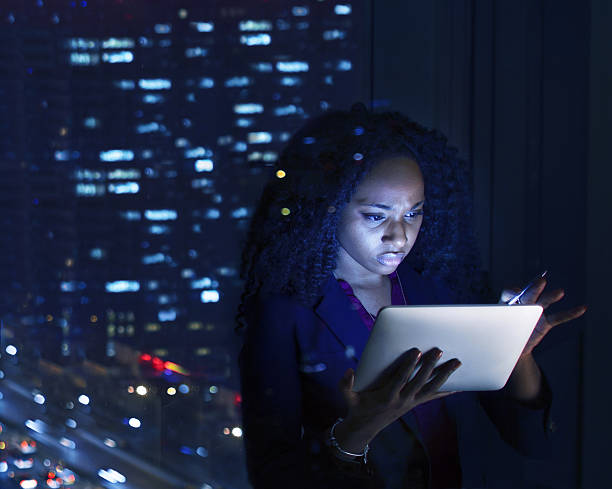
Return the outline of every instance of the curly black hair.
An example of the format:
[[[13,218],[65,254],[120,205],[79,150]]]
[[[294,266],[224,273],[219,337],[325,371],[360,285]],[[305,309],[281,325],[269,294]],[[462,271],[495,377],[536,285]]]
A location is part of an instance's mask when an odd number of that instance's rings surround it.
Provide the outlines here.
[[[249,302],[260,294],[278,293],[293,296],[302,304],[311,306],[320,295],[320,288],[335,268],[338,246],[335,234],[342,211],[363,179],[378,161],[393,156],[408,156],[419,164],[424,178],[426,210],[418,239],[406,259],[414,269],[426,276],[434,276],[443,281],[454,292],[458,302],[472,301],[482,286],[478,280],[479,256],[473,235],[471,178],[466,162],[457,157],[457,150],[447,144],[446,137],[411,120],[397,111],[377,112],[368,110],[362,103],[355,103],[350,111],[330,110],[310,120],[292,136],[282,152],[254,213],[243,250],[240,273],[245,283],[237,316],[237,332],[244,326],[244,314]]]

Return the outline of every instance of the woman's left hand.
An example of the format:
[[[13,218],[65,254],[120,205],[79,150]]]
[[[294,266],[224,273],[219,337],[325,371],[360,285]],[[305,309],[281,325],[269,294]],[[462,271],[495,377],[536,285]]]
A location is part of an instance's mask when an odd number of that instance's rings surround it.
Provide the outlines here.
[[[545,314],[545,310],[551,305],[562,299],[565,292],[561,289],[544,292],[546,285],[546,278],[539,278],[529,290],[521,297],[520,304],[537,304],[542,306],[544,310],[514,368],[504,389],[513,398],[525,402],[538,404],[538,400],[542,398],[543,384],[541,372],[532,355],[533,350],[552,328],[577,318],[584,314],[587,308],[583,305],[552,314]],[[522,289],[506,289],[502,293],[500,302],[506,302],[519,293]]]
[[[537,304],[542,306],[544,310],[529,339],[521,355],[521,358],[532,354],[533,350],[542,340],[551,329],[561,324],[568,322],[581,316],[586,312],[587,307],[583,305],[551,314],[546,315],[545,311],[551,305],[561,300],[564,296],[564,289],[558,289],[544,292],[547,283],[545,278],[539,278],[529,290],[525,292],[520,301],[521,304]],[[502,292],[500,302],[506,302],[519,293],[521,289],[516,289],[506,289]]]

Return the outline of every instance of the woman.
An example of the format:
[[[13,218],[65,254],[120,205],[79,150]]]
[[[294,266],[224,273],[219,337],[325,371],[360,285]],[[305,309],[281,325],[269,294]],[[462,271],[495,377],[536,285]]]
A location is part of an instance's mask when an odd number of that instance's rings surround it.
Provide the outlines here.
[[[531,351],[552,327],[584,314],[585,307],[541,318],[504,389],[491,393],[439,393],[440,387],[461,364],[457,358],[435,367],[442,352],[409,350],[365,392],[352,392],[354,371],[379,309],[390,304],[427,304],[482,301],[476,270],[477,258],[470,226],[470,187],[466,168],[440,134],[426,129],[395,112],[374,114],[358,103],[348,112],[328,112],[306,124],[288,143],[255,211],[243,257],[243,276],[246,281],[238,318],[246,333],[240,360],[243,400],[243,420],[249,477],[255,488],[290,487],[484,487],[491,478],[474,452],[477,415],[483,407],[502,439],[523,453],[544,450],[549,434],[546,430],[552,396]],[[545,307],[561,299],[563,291],[544,292],[545,280],[541,278],[522,303],[538,303]]]

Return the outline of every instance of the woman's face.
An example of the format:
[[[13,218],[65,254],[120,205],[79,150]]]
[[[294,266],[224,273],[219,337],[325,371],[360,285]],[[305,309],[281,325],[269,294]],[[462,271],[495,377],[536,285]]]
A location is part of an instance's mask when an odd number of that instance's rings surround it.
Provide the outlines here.
[[[417,238],[423,218],[424,188],[423,176],[417,163],[409,157],[397,156],[380,161],[358,187],[349,204],[344,208],[336,234],[340,246],[337,260],[336,277],[366,283],[370,280],[373,284],[382,275],[391,274],[411,250]]]

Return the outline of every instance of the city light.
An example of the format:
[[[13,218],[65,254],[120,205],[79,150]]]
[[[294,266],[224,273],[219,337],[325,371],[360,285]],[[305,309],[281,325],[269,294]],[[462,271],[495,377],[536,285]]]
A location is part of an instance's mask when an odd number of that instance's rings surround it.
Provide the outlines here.
[[[203,290],[201,293],[200,298],[202,303],[204,303],[219,302],[220,296],[219,292],[216,290]]]
[[[129,419],[128,424],[133,428],[140,428],[141,426],[141,421],[138,419],[133,417]]]
[[[148,390],[145,386],[141,385],[139,385],[136,389],[136,393],[141,396],[143,396],[147,394]]]
[[[105,284],[106,292],[114,293],[135,292],[140,290],[140,285],[138,281],[118,280],[120,281],[108,282]]]
[[[176,394],[177,391],[176,390],[174,387],[169,387],[167,390],[167,394],[172,396]]]
[[[13,345],[8,345],[5,349],[5,350],[7,354],[12,356],[16,355],[18,351],[16,347]]]
[[[232,435],[237,438],[242,437],[242,435],[243,433],[241,428],[239,427],[234,427],[232,430]]]
[[[85,405],[89,405],[90,401],[89,397],[86,395],[83,394],[79,396],[78,400],[81,404]]]

